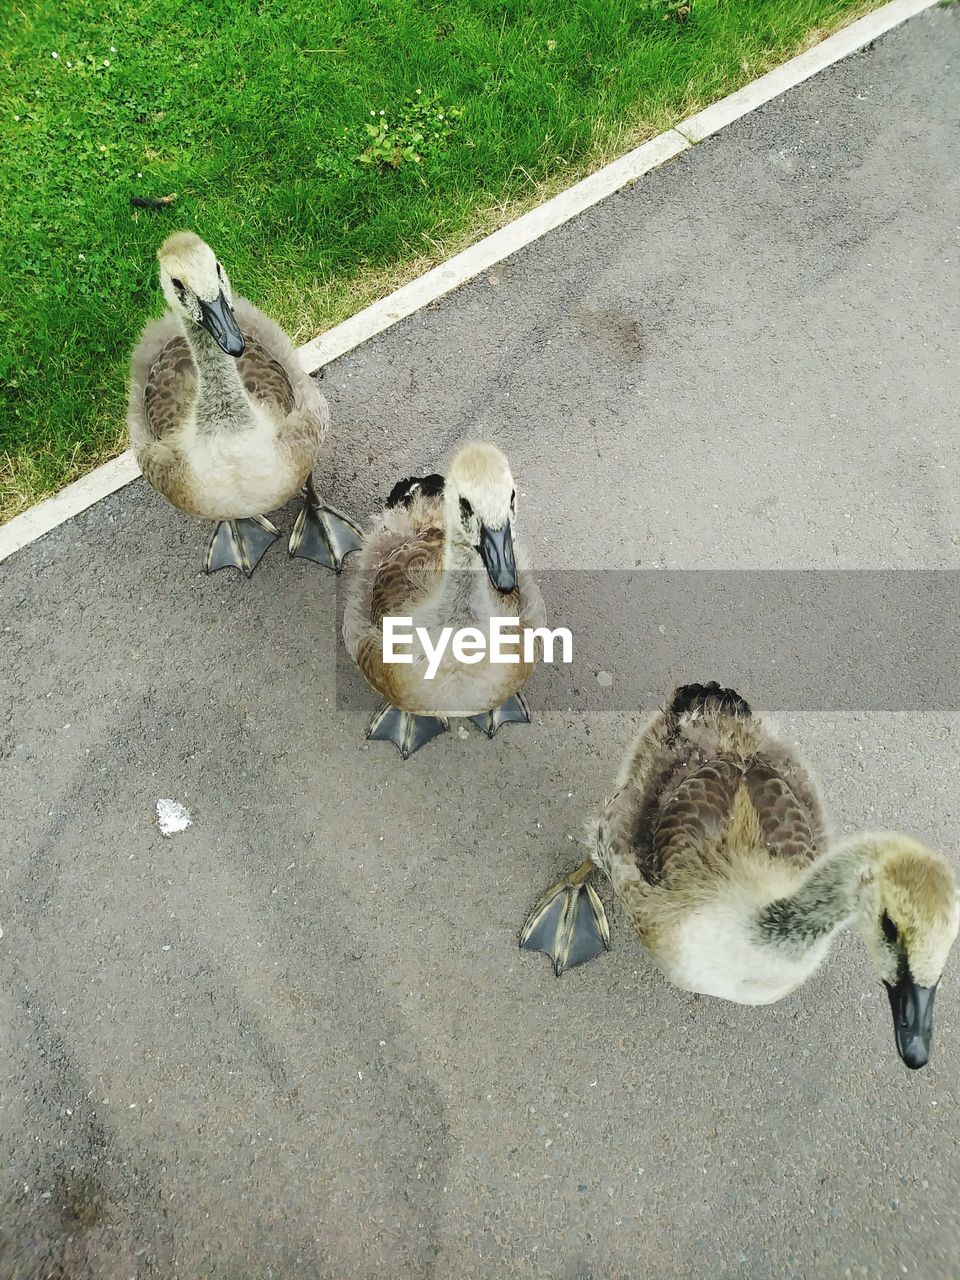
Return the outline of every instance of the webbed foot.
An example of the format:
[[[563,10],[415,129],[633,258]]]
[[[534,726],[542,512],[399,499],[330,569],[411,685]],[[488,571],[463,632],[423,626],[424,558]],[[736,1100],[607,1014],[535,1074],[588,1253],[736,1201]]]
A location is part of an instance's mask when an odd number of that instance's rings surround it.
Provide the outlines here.
[[[528,917],[520,936],[520,949],[543,952],[552,959],[558,977],[567,969],[585,963],[610,947],[610,933],[605,911],[599,896],[587,880],[596,865],[588,858],[580,867],[542,895]]]
[[[386,702],[376,713],[370,723],[366,735],[369,740],[391,741],[398,747],[404,760],[436,736],[448,731],[449,725],[445,718],[416,715],[401,710]]]
[[[529,707],[522,693],[518,692],[499,706],[486,713],[470,717],[471,721],[492,739],[501,725],[508,723],[530,723]]]
[[[279,536],[279,532],[271,522],[261,515],[218,522],[208,545],[205,561],[205,569],[208,574],[229,567],[239,568],[249,578],[265,552]]]
[[[321,503],[311,476],[307,478],[305,502],[298,515],[290,540],[288,550],[290,556],[312,560],[339,573],[345,557],[362,546],[362,531],[351,519]]]

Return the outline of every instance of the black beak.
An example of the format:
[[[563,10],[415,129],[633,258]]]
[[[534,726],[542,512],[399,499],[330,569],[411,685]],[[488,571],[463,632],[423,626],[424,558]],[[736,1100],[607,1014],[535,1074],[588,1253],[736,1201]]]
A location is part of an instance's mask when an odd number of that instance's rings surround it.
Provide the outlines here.
[[[493,530],[482,524],[480,530],[480,544],[477,548],[486,568],[490,579],[496,589],[503,593],[513,592],[517,585],[517,575],[511,531],[509,521],[501,529]]]
[[[245,343],[231,307],[222,291],[213,303],[198,299],[201,310],[201,324],[214,338],[226,354],[235,357],[241,356],[245,348]]]
[[[929,987],[918,986],[907,973],[893,985],[885,982],[893,1014],[897,1048],[902,1061],[911,1069],[918,1069],[926,1065],[930,1057],[932,1034],[932,1011],[937,985]]]

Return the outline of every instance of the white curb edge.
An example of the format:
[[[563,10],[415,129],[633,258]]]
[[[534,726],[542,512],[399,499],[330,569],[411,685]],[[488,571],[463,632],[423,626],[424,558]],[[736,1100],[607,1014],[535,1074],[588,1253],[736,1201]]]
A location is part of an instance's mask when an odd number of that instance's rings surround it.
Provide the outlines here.
[[[299,354],[307,372],[312,373],[483,272],[714,133],[852,53],[922,11],[934,7],[940,0],[892,0],[887,4],[834,34],[823,42],[647,142],[406,285],[299,348]],[[129,449],[0,527],[0,562],[136,478],[142,473]]]
[[[131,451],[127,450],[117,457],[97,467],[51,497],[36,504],[0,528],[0,562],[94,504],[138,478],[141,471]]]

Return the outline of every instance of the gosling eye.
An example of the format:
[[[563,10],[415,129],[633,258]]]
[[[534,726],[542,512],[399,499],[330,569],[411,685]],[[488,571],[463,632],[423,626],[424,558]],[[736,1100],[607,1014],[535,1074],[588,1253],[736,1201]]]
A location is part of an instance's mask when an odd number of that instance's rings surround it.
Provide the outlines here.
[[[467,499],[461,496],[460,501],[460,511],[462,520],[465,524],[473,517],[473,508]]]
[[[222,280],[223,278],[223,273],[222,266],[218,260],[216,263],[216,269],[218,277]]]
[[[511,494],[510,505],[511,511],[515,511],[516,505],[516,490],[514,489]]]
[[[881,918],[881,924],[884,935],[886,939],[891,945],[897,942],[899,935],[898,928],[885,910]]]
[[[184,303],[186,295],[185,287],[180,279],[173,277],[171,279],[171,283],[180,301]]]

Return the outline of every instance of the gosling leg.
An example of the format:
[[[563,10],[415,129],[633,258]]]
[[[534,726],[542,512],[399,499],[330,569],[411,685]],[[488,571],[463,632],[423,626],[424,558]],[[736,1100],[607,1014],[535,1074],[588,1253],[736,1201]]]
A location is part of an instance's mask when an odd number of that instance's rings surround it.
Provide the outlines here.
[[[486,713],[470,717],[472,722],[492,739],[501,725],[508,723],[530,723],[530,714],[528,705],[522,693],[518,692],[499,706]]]
[[[219,522],[209,542],[205,559],[205,570],[209,574],[228,567],[238,568],[249,578],[265,552],[279,536],[279,530],[262,515]]]
[[[362,547],[362,532],[354,522],[321,502],[311,473],[306,479],[304,504],[299,513],[289,543],[289,556],[312,560],[339,573],[346,555]]]
[[[392,741],[398,748],[404,760],[436,736],[448,731],[449,725],[447,719],[413,714],[402,711],[386,702],[373,717],[367,731],[368,740]]]
[[[543,952],[552,959],[558,977],[567,969],[585,963],[610,947],[610,934],[606,913],[597,893],[587,881],[596,868],[592,859],[587,859],[575,870],[541,896],[527,919],[520,936],[520,949]]]

